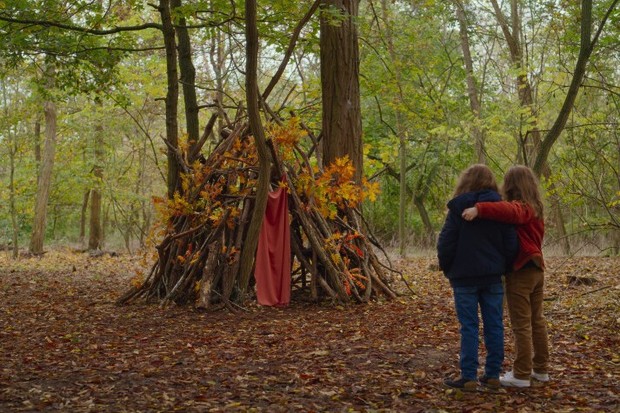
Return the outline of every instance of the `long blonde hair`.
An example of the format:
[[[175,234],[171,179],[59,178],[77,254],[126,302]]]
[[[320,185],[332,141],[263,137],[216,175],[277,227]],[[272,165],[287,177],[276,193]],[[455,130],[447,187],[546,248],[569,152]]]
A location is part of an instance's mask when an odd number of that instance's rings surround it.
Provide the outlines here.
[[[522,165],[517,165],[510,168],[505,175],[502,190],[505,199],[509,201],[519,201],[530,205],[534,210],[538,218],[543,218],[543,203],[539,188],[538,180],[531,169]]]
[[[457,196],[467,192],[474,192],[484,190],[491,190],[498,191],[498,187],[494,176],[490,168],[483,164],[474,164],[463,171],[460,175],[455,189],[454,196]]]

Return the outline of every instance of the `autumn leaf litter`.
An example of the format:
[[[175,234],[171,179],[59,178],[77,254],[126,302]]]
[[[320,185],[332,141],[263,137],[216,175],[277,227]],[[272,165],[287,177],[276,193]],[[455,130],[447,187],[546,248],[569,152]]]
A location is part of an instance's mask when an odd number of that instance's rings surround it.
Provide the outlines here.
[[[411,294],[395,276],[394,284],[405,294],[393,302],[380,301],[365,305],[342,306],[325,303],[314,305],[298,300],[285,309],[267,308],[248,302],[244,311],[207,313],[187,307],[162,307],[144,304],[116,307],[113,302],[124,292],[135,272],[136,260],[128,256],[92,258],[88,254],[52,250],[42,258],[23,258],[15,262],[4,253],[0,254],[0,412],[44,411],[97,412],[239,411],[274,412],[304,411],[371,412],[462,412],[619,411],[620,400],[620,258],[588,257],[548,258],[546,311],[552,348],[551,384],[534,383],[532,389],[466,393],[443,389],[442,379],[458,374],[458,332],[449,285],[429,257],[401,260],[396,263],[415,294]],[[506,339],[507,366],[513,351],[509,327]],[[592,279],[587,284],[573,280],[583,277]]]

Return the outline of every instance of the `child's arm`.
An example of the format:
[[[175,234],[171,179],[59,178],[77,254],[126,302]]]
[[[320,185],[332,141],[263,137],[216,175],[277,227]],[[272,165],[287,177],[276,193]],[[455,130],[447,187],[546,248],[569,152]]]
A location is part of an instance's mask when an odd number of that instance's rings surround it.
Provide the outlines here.
[[[510,202],[506,201],[498,202],[479,202],[474,207],[463,210],[462,217],[466,220],[471,221],[477,217],[512,224],[524,224],[536,218],[534,211],[529,205],[519,202],[514,201]]]

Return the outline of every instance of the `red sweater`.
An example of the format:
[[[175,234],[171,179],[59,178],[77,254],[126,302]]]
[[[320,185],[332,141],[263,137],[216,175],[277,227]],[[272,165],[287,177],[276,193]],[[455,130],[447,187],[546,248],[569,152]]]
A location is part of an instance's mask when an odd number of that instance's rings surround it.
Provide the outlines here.
[[[544,269],[544,262],[542,252],[542,242],[544,235],[544,221],[536,216],[533,208],[527,204],[519,202],[499,201],[501,202],[481,202],[476,204],[479,218],[488,219],[516,225],[517,234],[519,241],[519,251],[513,265],[513,270],[516,271],[522,268],[525,264],[531,260]]]

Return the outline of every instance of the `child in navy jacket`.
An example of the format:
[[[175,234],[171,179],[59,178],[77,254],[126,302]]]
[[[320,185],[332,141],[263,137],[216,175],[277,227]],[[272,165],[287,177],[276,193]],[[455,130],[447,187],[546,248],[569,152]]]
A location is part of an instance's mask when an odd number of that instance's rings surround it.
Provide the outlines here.
[[[503,313],[503,294],[502,277],[509,269],[518,250],[518,243],[516,231],[512,225],[502,224],[487,220],[465,221],[461,216],[464,209],[474,206],[478,202],[496,202],[501,200],[495,179],[490,169],[486,165],[476,164],[463,171],[459,179],[453,199],[448,203],[448,215],[438,239],[437,249],[439,264],[453,289],[456,311],[460,326],[460,363],[461,377],[456,380],[447,380],[443,383],[448,387],[471,391],[478,387],[478,332],[479,326],[478,307],[482,316],[485,348],[487,353],[484,373],[479,379],[481,384],[490,387],[499,387],[499,376],[504,356]]]

